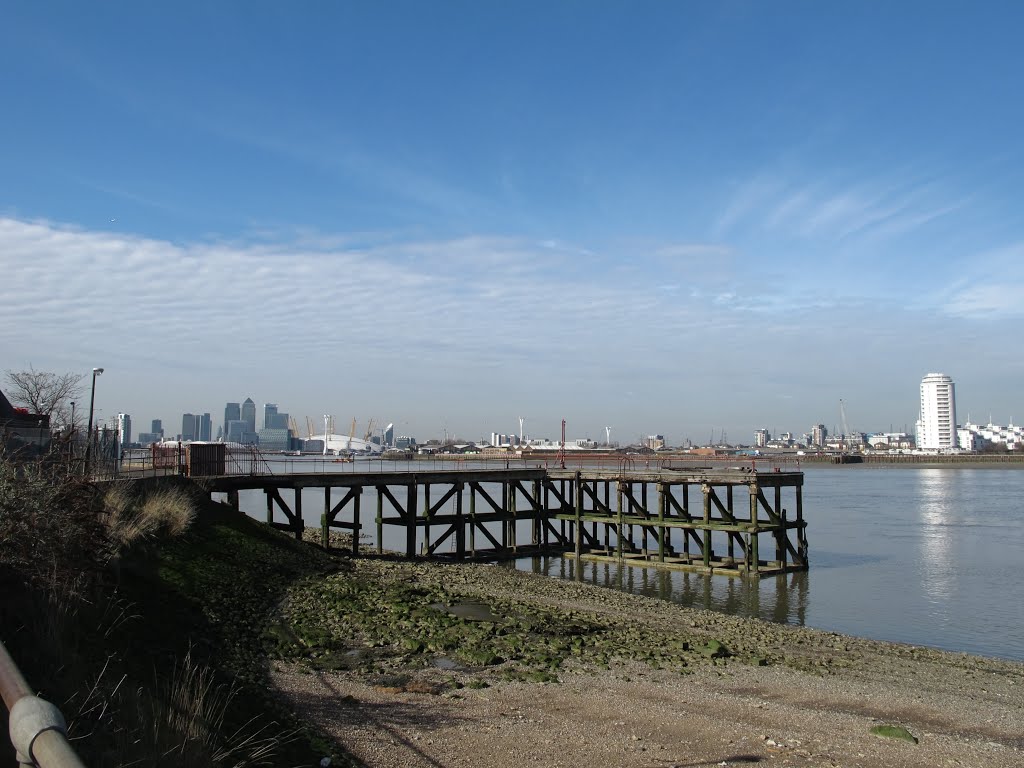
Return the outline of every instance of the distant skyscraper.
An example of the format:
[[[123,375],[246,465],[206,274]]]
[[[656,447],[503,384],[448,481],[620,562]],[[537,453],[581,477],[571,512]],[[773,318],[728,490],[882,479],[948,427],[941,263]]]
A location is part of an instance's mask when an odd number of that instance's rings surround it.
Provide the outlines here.
[[[828,431],[826,427],[822,424],[817,424],[812,427],[811,440],[812,445],[816,447],[824,447],[827,439]]]
[[[199,414],[185,413],[182,418],[182,426],[181,439],[184,441],[210,441],[212,433],[212,420],[209,413]]]
[[[239,443],[243,443],[244,437],[247,430],[247,426],[245,422],[239,419],[235,419],[228,422],[225,434],[225,440],[228,442]]]
[[[759,429],[754,432],[755,444],[756,447],[766,447],[769,440],[769,434],[767,429]]]
[[[229,427],[228,426],[231,421],[236,421],[241,419],[240,403],[234,402],[228,402],[225,408],[225,412],[223,430],[223,434],[227,435],[229,431]]]
[[[117,416],[118,431],[120,440],[120,444],[122,448],[128,447],[132,441],[132,434],[131,419],[130,415],[120,412]]]
[[[197,430],[198,440],[210,442],[212,435],[212,421],[210,413],[205,413],[200,416],[197,414],[197,420],[198,426]]]
[[[917,447],[924,450],[949,450],[957,447],[957,441],[955,399],[955,388],[951,377],[941,373],[929,373],[923,378],[920,388],[920,415],[917,425]]]
[[[182,417],[181,441],[193,441],[198,439],[198,425],[197,421],[198,417],[194,414],[190,413],[185,413]]]
[[[393,424],[389,423],[385,429],[383,437],[384,446],[389,447],[394,446],[394,429]]]
[[[251,398],[247,398],[241,405],[241,420],[246,422],[248,431],[254,433],[256,432],[256,406],[254,402]]]
[[[278,412],[278,408],[276,404],[266,403],[264,406],[264,429],[271,429],[276,428],[277,423],[276,419]]]
[[[158,434],[162,436],[163,434],[162,419],[154,419],[151,423],[151,433]]]

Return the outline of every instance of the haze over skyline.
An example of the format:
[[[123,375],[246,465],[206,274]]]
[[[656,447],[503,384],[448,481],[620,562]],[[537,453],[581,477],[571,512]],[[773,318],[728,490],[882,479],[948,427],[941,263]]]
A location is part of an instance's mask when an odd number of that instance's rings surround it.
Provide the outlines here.
[[[423,437],[517,432],[521,415],[530,434],[554,438],[564,417],[571,437],[627,439],[661,432],[672,445],[726,430],[731,440],[750,442],[754,428],[806,432],[816,422],[837,426],[841,397],[853,431],[914,428],[921,376],[936,370],[954,378],[959,420],[1020,420],[1024,365],[1017,332],[1024,310],[1024,151],[1019,34],[1024,8],[1016,3],[654,3],[308,3],[304,4],[10,4],[0,11],[0,241],[0,370],[105,371],[95,401],[104,418],[124,410],[140,425],[161,417],[170,431],[184,412],[211,412],[215,426],[226,401],[274,402],[296,417],[394,421],[396,432]]]

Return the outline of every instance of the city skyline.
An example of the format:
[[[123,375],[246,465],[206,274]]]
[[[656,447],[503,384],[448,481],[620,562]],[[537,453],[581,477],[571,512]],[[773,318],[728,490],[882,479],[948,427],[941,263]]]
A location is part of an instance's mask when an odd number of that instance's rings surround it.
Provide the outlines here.
[[[507,6],[396,4],[254,9],[234,2],[135,8],[13,5],[0,26],[0,66],[19,75],[0,84],[8,118],[0,122],[0,350],[3,370],[107,371],[97,384],[96,407],[106,420],[122,412],[175,425],[184,413],[215,413],[239,393],[265,393],[296,417],[394,420],[396,434],[485,436],[494,430],[517,434],[520,415],[533,434],[554,438],[564,417],[573,436],[601,440],[608,425],[623,439],[660,432],[673,444],[722,432],[749,443],[756,428],[802,433],[816,423],[839,426],[842,399],[850,430],[914,429],[920,377],[940,369],[956,380],[959,412],[1018,419],[1024,368],[1014,331],[1024,311],[1024,227],[1017,213],[1024,174],[1023,106],[1010,75],[1024,64],[1016,36],[1024,11],[1018,4],[873,7],[857,3],[693,4],[566,3]]]
[[[727,441],[732,444],[761,446],[768,442],[786,438],[811,445],[824,445],[826,437],[833,439],[843,436],[848,438],[855,435],[905,434],[913,437],[919,434],[923,424],[929,424],[933,417],[909,423],[857,428],[848,425],[849,433],[844,432],[842,422],[843,414],[840,410],[840,420],[829,423],[814,420],[805,428],[752,427],[747,435],[742,432],[729,434],[725,428],[710,434],[708,440],[688,434],[677,440],[668,439],[664,442],[670,446],[681,446],[690,443],[697,445],[708,445]],[[512,435],[526,434],[527,439],[557,441],[561,435],[542,433],[532,434],[524,429],[525,419],[519,422],[520,432],[484,432],[477,436],[472,433],[457,434],[444,430],[443,437],[483,443],[493,443],[495,434]],[[263,402],[263,426],[251,431],[252,437],[267,428],[288,430],[289,412],[279,412],[279,403]],[[939,381],[949,388],[949,396],[952,401],[953,380],[945,374],[929,373],[920,382],[919,416],[925,416],[924,410],[930,410],[932,405],[925,406],[926,384]],[[355,416],[355,432],[362,436],[372,421],[376,426],[372,434],[385,437],[385,420],[373,415],[363,423]],[[626,430],[622,435],[616,434],[615,444],[640,444],[650,437],[664,435]],[[303,416],[293,418],[297,424],[302,424],[296,437],[307,437],[304,433],[306,424],[313,424],[313,434],[323,433],[321,417]],[[600,436],[567,433],[567,440],[590,440],[600,445],[612,437],[611,427],[605,426]],[[225,426],[236,420],[241,411],[239,402],[227,402],[225,409]],[[334,424],[332,434],[345,435],[350,427],[347,419],[331,414]],[[953,405],[951,412],[952,427],[968,425],[971,416],[960,420]],[[442,433],[420,435],[401,433],[423,441],[441,439]],[[951,448],[950,442],[955,438],[955,428],[941,444],[929,445],[930,448]],[[254,419],[259,405],[249,397],[244,402],[249,405],[249,413]],[[190,423],[200,416],[187,413],[182,418]],[[209,412],[205,416],[207,425],[205,434],[209,434]],[[990,414],[988,424],[1000,425],[1000,420],[993,421]],[[162,420],[153,418],[152,423],[157,426]],[[931,434],[933,426],[926,426],[926,431]],[[1007,424],[1014,427],[1012,415]],[[222,435],[219,427],[217,435]],[[391,434],[395,432],[392,424]]]

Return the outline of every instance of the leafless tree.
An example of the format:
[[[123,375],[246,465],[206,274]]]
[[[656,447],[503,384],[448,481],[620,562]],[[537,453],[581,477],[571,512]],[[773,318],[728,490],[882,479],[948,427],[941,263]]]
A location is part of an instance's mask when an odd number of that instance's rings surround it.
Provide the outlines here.
[[[6,393],[14,405],[25,407],[32,413],[47,415],[51,417],[51,426],[69,425],[71,421],[71,402],[78,400],[82,390],[83,375],[68,373],[61,374],[36,370],[30,366],[27,371],[6,371]],[[80,407],[75,414],[75,421],[80,421],[82,410]]]

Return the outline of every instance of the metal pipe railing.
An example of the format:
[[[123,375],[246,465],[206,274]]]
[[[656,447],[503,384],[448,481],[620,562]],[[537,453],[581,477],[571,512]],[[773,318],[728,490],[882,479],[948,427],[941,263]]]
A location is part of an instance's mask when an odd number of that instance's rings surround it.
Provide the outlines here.
[[[1,641],[0,642],[0,694],[9,711],[9,729],[11,741],[16,751],[19,764],[39,768],[86,768],[67,741],[66,722],[57,707],[35,695]]]

